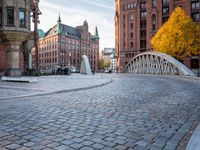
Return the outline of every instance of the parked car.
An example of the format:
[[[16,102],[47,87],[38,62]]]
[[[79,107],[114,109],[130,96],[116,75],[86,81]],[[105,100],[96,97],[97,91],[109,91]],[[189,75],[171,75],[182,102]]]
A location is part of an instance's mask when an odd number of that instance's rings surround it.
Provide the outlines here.
[[[80,69],[77,67],[71,67],[71,73],[80,73]]]
[[[112,73],[112,70],[110,69],[106,69],[108,70],[104,70],[104,73]]]
[[[62,67],[64,68],[58,68],[57,73],[57,74],[62,75],[70,75],[71,74],[71,70],[70,67]]]

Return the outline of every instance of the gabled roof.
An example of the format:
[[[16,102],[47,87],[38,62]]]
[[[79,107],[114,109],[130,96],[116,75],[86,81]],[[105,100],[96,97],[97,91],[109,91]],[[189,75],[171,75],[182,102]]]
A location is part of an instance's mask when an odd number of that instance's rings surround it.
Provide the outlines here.
[[[51,35],[60,34],[60,33],[63,34],[68,35],[66,36],[71,36],[80,38],[80,34],[78,30],[75,28],[67,25],[61,24],[59,25],[63,28],[61,29],[60,30],[62,31],[59,31],[59,33],[58,32],[58,24],[56,25],[48,31],[47,32],[45,35],[46,36],[50,36]]]
[[[63,28],[63,31],[66,35],[79,37],[80,39],[80,35],[81,36],[79,31],[75,28],[67,25],[62,24]]]

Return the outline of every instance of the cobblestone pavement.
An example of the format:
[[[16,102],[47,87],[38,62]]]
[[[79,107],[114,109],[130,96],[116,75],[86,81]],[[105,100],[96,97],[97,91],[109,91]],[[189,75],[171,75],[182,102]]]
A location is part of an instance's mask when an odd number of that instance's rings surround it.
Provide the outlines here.
[[[149,149],[156,150],[163,149],[167,150],[180,149],[184,149],[184,146],[180,146],[186,134],[195,123],[199,123],[200,119],[200,80],[195,80],[183,79],[168,77],[164,77],[128,75],[118,75],[114,77],[114,82],[102,87],[81,91],[42,96],[4,100],[0,100],[0,150],[10,149],[25,150],[33,149],[36,150],[69,150],[73,149],[88,150],[96,149],[111,150],[117,149],[121,150],[126,149],[130,150],[132,149],[145,150]]]
[[[42,76],[38,78],[39,82],[37,83],[30,83],[10,82],[4,82],[0,80],[0,100],[3,99],[14,97],[20,97],[34,95],[48,93],[56,92],[59,91],[83,88],[86,88],[103,84],[110,82],[109,78],[101,78],[100,74],[96,74],[95,76],[89,76],[78,74],[73,74],[69,76]]]

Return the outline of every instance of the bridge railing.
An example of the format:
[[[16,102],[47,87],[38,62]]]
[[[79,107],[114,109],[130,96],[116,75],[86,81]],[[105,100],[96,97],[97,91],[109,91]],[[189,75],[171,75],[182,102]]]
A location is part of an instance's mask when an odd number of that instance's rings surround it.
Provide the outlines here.
[[[158,52],[144,52],[146,53],[142,53],[136,56],[129,62],[125,68],[125,72],[127,73],[146,74],[153,74],[170,75],[180,75],[195,76],[195,74],[183,64],[172,57],[166,54]]]

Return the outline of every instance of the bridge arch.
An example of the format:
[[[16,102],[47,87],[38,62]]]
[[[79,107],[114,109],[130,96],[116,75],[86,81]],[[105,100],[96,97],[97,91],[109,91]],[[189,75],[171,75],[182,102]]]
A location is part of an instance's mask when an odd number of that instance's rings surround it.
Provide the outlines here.
[[[164,53],[158,52],[153,51],[155,52],[150,51],[152,52],[145,52],[140,54],[136,56],[126,65],[125,70],[126,73],[146,74],[151,74],[170,75],[179,75],[192,76],[196,76],[193,72],[180,62],[178,61],[174,58]]]

